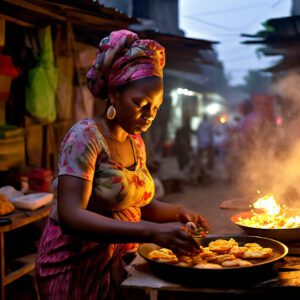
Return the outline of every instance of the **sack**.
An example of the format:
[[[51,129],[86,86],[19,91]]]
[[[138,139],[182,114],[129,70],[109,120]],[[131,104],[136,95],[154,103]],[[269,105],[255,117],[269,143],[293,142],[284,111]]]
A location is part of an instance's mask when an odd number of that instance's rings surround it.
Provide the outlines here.
[[[55,121],[56,117],[56,92],[58,81],[58,71],[54,64],[54,59],[52,43],[51,28],[49,25],[39,31],[39,40],[41,49],[40,54],[39,61],[36,67],[30,70],[29,69],[28,88],[26,92],[26,108],[29,114],[43,122],[49,123]]]

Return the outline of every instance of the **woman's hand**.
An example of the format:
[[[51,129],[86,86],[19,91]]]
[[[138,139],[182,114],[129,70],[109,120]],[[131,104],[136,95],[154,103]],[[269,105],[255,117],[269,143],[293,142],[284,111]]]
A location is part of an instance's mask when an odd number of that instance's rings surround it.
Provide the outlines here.
[[[186,254],[193,252],[199,248],[199,246],[192,236],[186,232],[182,224],[178,223],[163,223],[165,224],[152,223],[150,231],[150,238],[152,242],[161,246],[169,249],[176,253],[180,252]]]
[[[184,224],[185,224],[188,222],[193,222],[196,226],[198,228],[202,227],[204,231],[209,231],[210,229],[210,227],[206,219],[199,214],[195,212],[184,207],[181,207],[179,210],[177,217],[178,221]]]

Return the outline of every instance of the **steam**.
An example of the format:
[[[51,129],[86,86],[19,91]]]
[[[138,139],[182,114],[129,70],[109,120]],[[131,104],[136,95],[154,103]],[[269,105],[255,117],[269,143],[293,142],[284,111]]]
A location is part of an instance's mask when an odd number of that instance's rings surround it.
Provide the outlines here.
[[[280,204],[285,204],[291,208],[300,208],[300,87],[300,75],[296,73],[291,73],[279,80],[274,85],[274,91],[279,99],[281,99],[283,124],[279,126],[267,122],[247,136],[240,134],[237,138],[236,142],[237,156],[235,157],[238,168],[238,172],[236,178],[236,182],[242,193],[253,200],[258,199],[257,190],[261,191],[261,195],[272,193]]]

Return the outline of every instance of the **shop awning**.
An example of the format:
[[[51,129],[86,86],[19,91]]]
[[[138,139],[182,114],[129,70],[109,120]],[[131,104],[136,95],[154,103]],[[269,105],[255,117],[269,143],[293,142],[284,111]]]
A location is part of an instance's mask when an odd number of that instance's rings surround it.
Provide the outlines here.
[[[275,65],[265,69],[262,71],[271,72],[276,72],[283,71],[294,68],[300,66],[300,16],[289,16],[291,17],[277,18],[268,20],[264,23],[265,29],[255,34],[243,34],[241,36],[251,38],[241,43],[246,44],[263,44],[266,46],[260,50],[260,52],[267,56],[282,56],[282,59]]]
[[[123,13],[112,8],[108,8],[100,4],[96,1],[88,0],[54,0],[50,1],[42,0],[2,0],[1,7],[0,17],[8,21],[22,26],[39,28],[48,25],[70,22],[76,37],[76,41],[96,47],[100,40],[110,32],[114,30],[134,28],[134,25],[138,25],[141,21],[135,17],[130,17]],[[187,37],[146,30],[136,32],[142,38],[147,38],[156,40],[164,46],[166,50],[166,69],[172,70],[186,74],[184,81],[193,85],[196,79],[200,85],[199,78],[203,79],[201,65],[207,65],[217,67],[222,66],[217,59],[212,45],[218,42],[199,39],[185,38]]]

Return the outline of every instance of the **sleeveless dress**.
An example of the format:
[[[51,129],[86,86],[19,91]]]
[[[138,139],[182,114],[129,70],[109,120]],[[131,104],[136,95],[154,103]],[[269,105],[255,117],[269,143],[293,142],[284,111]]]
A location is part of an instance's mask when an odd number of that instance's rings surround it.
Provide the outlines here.
[[[60,149],[58,167],[58,175],[71,175],[93,182],[92,194],[86,209],[115,219],[131,222],[139,222],[141,218],[141,207],[146,205],[152,200],[154,193],[154,183],[145,163],[145,147],[141,137],[137,135],[129,135],[134,150],[136,162],[134,169],[123,168],[120,164],[113,160],[108,147],[96,124],[93,119],[84,119],[73,126],[64,138]],[[115,299],[118,290],[121,282],[127,275],[122,265],[122,256],[127,252],[136,251],[137,244],[111,244],[99,241],[86,240],[73,234],[68,234],[62,231],[57,215],[57,208],[55,204],[42,234],[39,245],[36,262],[36,273],[41,299],[46,300],[76,300]]]

